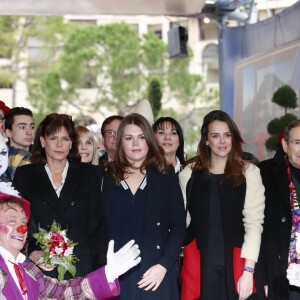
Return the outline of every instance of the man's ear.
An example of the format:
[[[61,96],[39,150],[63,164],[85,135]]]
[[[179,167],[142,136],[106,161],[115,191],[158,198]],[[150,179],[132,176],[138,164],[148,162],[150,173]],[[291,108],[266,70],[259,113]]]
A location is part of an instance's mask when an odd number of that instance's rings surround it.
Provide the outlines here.
[[[284,138],[282,138],[281,142],[284,152],[287,153],[287,149],[288,145]]]
[[[12,134],[12,131],[9,129],[5,129],[5,134],[7,138],[11,138]]]

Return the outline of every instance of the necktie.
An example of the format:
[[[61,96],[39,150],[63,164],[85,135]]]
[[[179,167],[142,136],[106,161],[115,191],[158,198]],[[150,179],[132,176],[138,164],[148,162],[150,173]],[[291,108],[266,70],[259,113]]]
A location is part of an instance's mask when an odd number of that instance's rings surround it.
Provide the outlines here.
[[[24,279],[23,274],[21,267],[17,264],[10,261],[9,262],[13,264],[14,269],[17,276],[18,281],[21,288],[22,294],[23,295],[27,294],[27,287]]]

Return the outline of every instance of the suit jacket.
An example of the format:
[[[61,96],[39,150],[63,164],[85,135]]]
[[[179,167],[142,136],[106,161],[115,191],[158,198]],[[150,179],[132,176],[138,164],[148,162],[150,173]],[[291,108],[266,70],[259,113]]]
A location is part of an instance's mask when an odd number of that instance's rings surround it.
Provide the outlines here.
[[[278,300],[288,299],[288,281],[286,277],[286,271],[288,267],[288,261],[289,247],[292,224],[292,219],[289,196],[289,186],[285,161],[283,151],[280,149],[273,158],[262,162],[258,165],[260,169],[263,182],[265,189],[266,202],[264,228],[262,236],[261,257],[259,264],[264,272],[261,284],[269,286],[269,300],[275,299]]]
[[[143,240],[140,245],[141,255],[141,275],[152,266],[156,264],[160,264],[168,270],[161,284],[155,292],[149,291],[142,294],[142,299],[173,300],[179,299],[175,268],[175,263],[182,245],[185,233],[185,214],[182,195],[179,185],[177,175],[173,172],[169,174],[160,174],[153,170],[147,170],[147,189],[143,214],[144,214],[144,221],[142,231]],[[110,195],[115,185],[115,180],[109,176],[103,178],[103,187],[102,191],[105,210],[107,216],[109,216],[111,199]]]
[[[77,271],[76,276],[83,276],[105,264],[106,248],[106,221],[101,196],[100,179],[95,166],[88,164],[70,162],[65,182],[59,198],[58,198],[42,163],[23,166],[17,169],[13,183],[15,187],[21,194],[26,199],[31,203],[30,235],[38,231],[38,226],[48,230],[55,219],[63,228],[68,229],[67,236],[75,242],[78,242],[74,249],[74,254],[81,260],[75,264]],[[35,239],[31,238],[29,242],[29,252],[38,249]],[[51,277],[57,277],[57,273],[47,272]]]
[[[96,300],[107,299],[119,294],[119,285],[117,280],[116,283],[116,290],[112,291],[107,281],[105,274],[104,267],[90,274],[83,278],[77,278],[60,282],[44,275],[38,267],[27,259],[23,264],[18,264],[21,268],[28,291],[28,299],[33,300],[51,300],[64,299],[81,300],[92,299]],[[2,257],[0,255],[0,292],[9,300],[24,300],[10,273]]]

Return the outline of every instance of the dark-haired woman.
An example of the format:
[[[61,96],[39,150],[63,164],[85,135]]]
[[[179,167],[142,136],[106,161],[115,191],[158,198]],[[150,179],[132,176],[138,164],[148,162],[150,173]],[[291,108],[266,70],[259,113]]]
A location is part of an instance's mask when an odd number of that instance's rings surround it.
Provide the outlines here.
[[[80,158],[78,152],[77,137],[71,117],[67,115],[54,113],[47,116],[38,127],[33,146],[32,164],[18,168],[14,178],[13,184],[23,197],[30,201],[32,214],[30,226],[32,235],[38,230],[38,226],[48,230],[54,220],[61,225],[63,229],[68,229],[67,236],[79,244],[74,247],[74,254],[81,260],[76,263],[76,276],[83,276],[96,269],[105,263],[106,245],[106,222],[101,195],[99,176],[95,166],[78,162]],[[33,237],[29,242],[29,251],[30,257],[34,262],[38,262],[43,254],[37,246]],[[46,264],[41,264],[40,266],[50,277],[57,277],[56,269]]]
[[[107,165],[108,176],[103,178],[103,199],[108,221],[108,237],[115,240],[116,251],[122,244],[124,240],[133,239],[140,245],[142,263],[120,278],[121,294],[119,299],[142,300],[147,299],[156,300],[179,300],[175,268],[175,263],[183,242],[185,231],[185,215],[182,194],[179,186],[178,179],[172,168],[168,167],[165,161],[162,149],[157,145],[152,128],[147,120],[141,115],[134,113],[123,119],[118,129],[117,146],[118,150],[114,160]]]
[[[154,123],[153,128],[158,145],[162,147],[164,151],[164,155],[167,163],[173,165],[174,169],[175,169],[175,173],[179,173],[183,168],[186,164],[184,149],[184,142],[183,131],[179,123],[174,119],[170,117],[161,117]]]
[[[201,138],[198,148],[198,156],[194,164],[187,166],[179,175],[182,187],[187,193],[188,209],[191,219],[188,231],[188,235],[191,241],[194,237],[200,254],[200,274],[198,294],[195,298],[206,300],[216,299],[221,300],[241,300],[248,299],[255,292],[254,279],[255,266],[259,253],[264,212],[264,189],[259,170],[256,166],[242,159],[242,139],[239,131],[233,120],[223,111],[215,110],[205,116],[201,130]]]

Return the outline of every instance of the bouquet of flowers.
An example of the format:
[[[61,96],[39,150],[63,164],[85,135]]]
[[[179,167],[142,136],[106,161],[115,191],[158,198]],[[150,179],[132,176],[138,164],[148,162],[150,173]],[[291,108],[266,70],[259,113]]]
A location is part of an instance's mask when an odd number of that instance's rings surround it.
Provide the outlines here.
[[[73,254],[74,246],[78,244],[76,243],[66,237],[67,230],[62,230],[60,225],[54,220],[48,233],[44,228],[39,228],[39,231],[33,235],[36,240],[38,245],[40,246],[44,253],[41,259],[41,263],[48,263],[53,266],[57,266],[58,274],[58,279],[62,281],[67,270],[74,278],[76,273],[75,263],[80,260]]]

